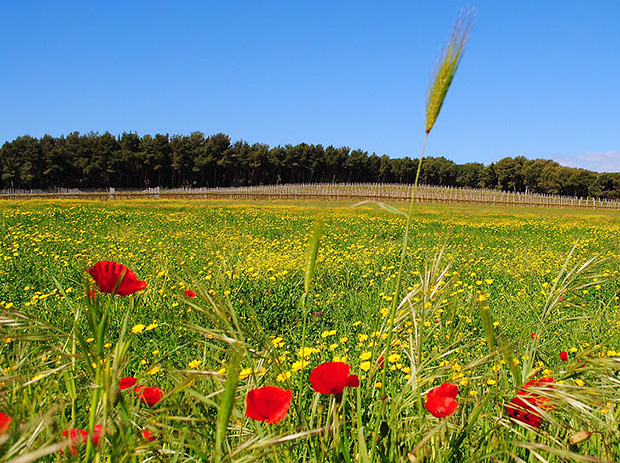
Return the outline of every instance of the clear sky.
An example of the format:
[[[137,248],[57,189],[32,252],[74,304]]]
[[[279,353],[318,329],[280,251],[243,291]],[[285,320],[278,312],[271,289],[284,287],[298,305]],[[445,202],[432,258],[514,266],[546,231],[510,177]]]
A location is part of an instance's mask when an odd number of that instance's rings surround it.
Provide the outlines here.
[[[458,163],[477,161],[487,164],[507,156],[553,159],[563,164],[601,171],[620,171],[620,1],[546,0],[418,0],[287,0],[283,1],[161,0],[60,0],[54,1],[0,0],[0,143],[26,134],[59,136],[73,132],[121,132],[185,134],[200,130],[207,135],[223,132],[233,139],[277,145],[305,143],[351,147],[394,157],[418,156],[424,133],[424,105],[431,72],[461,8],[468,5],[477,11],[469,45],[428,144],[427,155],[448,157]]]

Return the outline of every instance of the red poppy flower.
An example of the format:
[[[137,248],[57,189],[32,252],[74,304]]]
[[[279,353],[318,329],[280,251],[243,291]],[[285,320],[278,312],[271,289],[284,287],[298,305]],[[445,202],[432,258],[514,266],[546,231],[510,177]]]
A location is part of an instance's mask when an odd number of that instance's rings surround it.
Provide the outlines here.
[[[78,428],[71,428],[63,431],[62,436],[69,439],[70,441],[71,452],[73,456],[77,456],[78,454],[76,447],[81,444],[86,443],[88,439],[88,432],[82,429]],[[61,449],[61,454],[65,455],[64,453]]]
[[[197,295],[190,289],[189,289],[185,291],[185,296],[186,294],[189,298],[193,298]]]
[[[88,432],[82,429],[78,428],[71,428],[63,431],[62,436],[69,439],[70,441],[71,452],[73,456],[77,456],[78,454],[76,447],[87,442],[89,436]],[[92,440],[94,445],[97,446],[99,442],[102,433],[103,427],[102,425],[95,425]],[[61,454],[65,455],[64,453],[61,449]]]
[[[146,429],[144,430],[142,430],[141,434],[144,439],[148,441],[152,441],[156,439],[155,438],[151,431]]]
[[[538,412],[532,406],[537,404],[535,398],[526,398],[525,400],[520,397],[514,397],[506,407],[506,411],[510,417],[516,420],[527,424],[532,427],[539,428],[542,422],[542,418]]]
[[[145,404],[152,406],[158,403],[162,398],[164,394],[164,390],[158,387],[149,386],[149,387],[139,386],[133,389],[137,394],[139,399]]]
[[[539,392],[531,389],[546,389],[551,388],[554,381],[552,377],[545,377],[538,380],[532,380],[527,382],[518,393],[517,397],[513,398],[506,408],[508,415],[517,420],[536,428],[541,427],[542,419],[538,409],[547,410],[553,410],[555,406],[548,397],[541,396]]]
[[[536,390],[532,391],[532,388],[537,389],[549,389],[553,387],[554,379],[551,377],[544,377],[538,380],[531,380],[525,383],[522,388],[518,393],[519,396],[524,396],[529,400],[530,398],[534,400],[529,402],[534,404],[539,408],[547,410],[551,410],[555,408],[555,405],[551,403],[551,399],[540,395]]]
[[[97,446],[101,437],[103,429],[102,425],[99,424],[94,426],[93,438],[92,439],[94,445]]]
[[[86,271],[93,277],[100,291],[106,293],[117,294],[123,296],[129,295],[146,288],[147,284],[146,282],[138,280],[134,272],[126,266],[116,262],[110,261],[100,261]]]
[[[337,395],[342,394],[344,387],[359,387],[359,380],[357,375],[349,375],[350,367],[348,364],[341,362],[325,362],[312,370],[309,377],[312,387],[317,392],[323,394],[333,394]]]
[[[561,352],[560,352],[559,356],[562,361],[568,361],[568,353],[565,351]]]
[[[119,384],[119,388],[121,391],[132,387],[137,383],[137,379],[135,377],[127,376],[129,377],[124,377],[120,379]]]
[[[11,421],[11,417],[2,412],[0,412],[0,435],[2,435],[6,433],[9,427]]]
[[[250,390],[246,397],[246,416],[258,421],[265,421],[268,423],[274,423],[278,422],[284,418],[288,411],[292,400],[292,391],[273,386],[266,386],[261,388]]]
[[[378,358],[377,363],[380,368],[382,368],[384,367],[384,356],[382,355]]]
[[[424,404],[428,411],[435,417],[442,418],[451,415],[456,409],[458,405],[456,398],[458,391],[458,386],[451,383],[444,383],[430,390],[427,394]]]

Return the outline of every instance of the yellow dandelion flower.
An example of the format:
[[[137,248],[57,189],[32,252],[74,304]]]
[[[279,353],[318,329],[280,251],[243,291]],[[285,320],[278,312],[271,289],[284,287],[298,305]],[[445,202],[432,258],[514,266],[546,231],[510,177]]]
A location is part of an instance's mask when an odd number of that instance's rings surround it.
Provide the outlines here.
[[[145,325],[143,324],[136,324],[138,325],[134,325],[131,330],[133,332],[131,333],[138,334],[140,333],[145,329]]]
[[[308,360],[303,359],[301,360],[295,361],[291,366],[293,371],[297,371],[302,369],[308,365]]]
[[[189,368],[192,369],[196,369],[200,366],[201,362],[200,360],[192,360],[188,365]]]
[[[367,361],[361,362],[359,368],[364,371],[366,371],[370,370],[371,366],[371,362]]]
[[[308,357],[312,354],[318,352],[318,349],[310,347],[304,347],[297,352],[297,355],[300,357]]]
[[[271,340],[273,346],[277,348],[280,348],[284,346],[283,338],[281,337],[277,337]]]

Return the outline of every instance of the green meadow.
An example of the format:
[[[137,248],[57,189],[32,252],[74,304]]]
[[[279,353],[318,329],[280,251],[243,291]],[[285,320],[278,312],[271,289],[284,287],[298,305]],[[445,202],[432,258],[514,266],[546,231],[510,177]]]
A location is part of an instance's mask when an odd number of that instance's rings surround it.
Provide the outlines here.
[[[187,201],[115,202],[8,201],[0,203],[0,411],[12,418],[6,432],[0,436],[0,461],[217,461],[486,461],[612,461],[620,456],[618,425],[620,335],[618,259],[619,215],[613,212],[418,204],[414,208],[398,300],[394,299],[406,218],[378,206],[336,203]],[[126,297],[99,292],[87,270],[99,261],[115,261],[128,266],[148,287]],[[292,403],[285,417],[272,425],[246,416],[247,392],[268,385],[292,391]],[[307,380],[311,371],[323,362],[345,362],[359,379],[359,387],[346,387],[341,397],[315,393]],[[506,407],[528,381],[553,377],[553,387],[534,391],[545,399],[531,411],[541,423],[532,427],[508,414]],[[457,410],[445,419],[433,416],[424,404],[429,390],[445,382],[458,386]],[[97,446],[85,442],[70,452],[61,431],[76,427],[92,432],[96,423],[104,425],[104,436]],[[118,380],[128,375],[165,392],[155,405],[146,404],[131,389],[118,391]],[[223,406],[231,413],[222,428]],[[141,436],[148,429],[154,440]]]

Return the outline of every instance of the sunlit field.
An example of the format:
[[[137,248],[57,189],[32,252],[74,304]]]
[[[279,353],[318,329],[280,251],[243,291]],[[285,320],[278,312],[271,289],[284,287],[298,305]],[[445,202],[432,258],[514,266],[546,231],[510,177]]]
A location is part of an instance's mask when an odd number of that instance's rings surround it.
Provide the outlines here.
[[[11,419],[5,429],[0,414],[0,461],[66,460],[135,461],[452,461],[612,461],[620,459],[618,406],[620,399],[620,317],[618,255],[620,216],[618,212],[425,204],[415,205],[399,299],[393,301],[406,218],[375,205],[275,202],[161,201],[139,202],[0,202],[0,412]],[[100,261],[116,261],[131,269],[147,288],[125,296],[104,293],[87,271]],[[283,416],[261,422],[248,409],[247,394],[266,385],[292,391],[292,403]],[[308,381],[311,371],[327,361],[347,364],[360,385],[348,384],[340,393],[324,394]],[[458,387],[456,409],[444,417],[432,409],[429,391],[445,382]],[[125,376],[162,393],[151,401],[139,389],[117,387]],[[516,397],[537,397],[520,421],[510,403]],[[91,435],[71,440],[71,428],[83,429]],[[310,250],[318,243],[315,268]],[[220,410],[230,405],[230,417]]]

